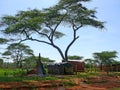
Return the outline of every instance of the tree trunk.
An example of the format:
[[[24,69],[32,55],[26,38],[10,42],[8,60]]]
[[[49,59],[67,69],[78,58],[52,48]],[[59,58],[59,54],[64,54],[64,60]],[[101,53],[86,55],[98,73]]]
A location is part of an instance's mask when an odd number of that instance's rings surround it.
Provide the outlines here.
[[[100,66],[100,70],[103,71],[103,66],[101,62]]]

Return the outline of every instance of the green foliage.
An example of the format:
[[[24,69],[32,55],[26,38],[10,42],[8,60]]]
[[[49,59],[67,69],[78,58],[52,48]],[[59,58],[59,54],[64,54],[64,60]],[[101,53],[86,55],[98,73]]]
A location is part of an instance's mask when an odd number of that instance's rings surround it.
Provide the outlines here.
[[[62,60],[64,60],[68,61],[68,52],[70,48],[73,44],[79,37],[77,34],[77,31],[81,28],[87,26],[92,26],[96,28],[103,29],[104,27],[104,22],[98,21],[96,15],[95,17],[96,11],[93,9],[91,9],[91,10],[84,6],[83,2],[87,2],[91,0],[60,0],[57,4],[51,7],[42,10],[32,9],[34,10],[20,11],[15,15],[13,16],[6,16],[2,17],[0,23],[2,25],[0,26],[5,28],[5,29],[1,31],[5,34],[15,36],[10,38],[15,39],[22,42],[28,40],[35,41],[47,44],[55,48],[60,54],[62,58]],[[59,26],[62,26],[60,25],[69,26],[70,26],[71,30],[74,32],[69,35],[73,37],[72,38],[70,42],[67,47],[66,46],[64,53],[61,49],[55,42],[55,39],[59,39],[65,36],[65,32],[63,32],[60,30],[58,30]],[[43,37],[45,38],[47,39],[43,39]]]
[[[7,47],[7,51],[5,53],[3,53],[3,55],[12,55],[16,53],[18,53],[16,54],[16,57],[17,55],[19,56],[24,53],[24,54],[33,55],[33,51],[30,49],[30,47],[21,43],[20,45],[19,43],[14,43],[9,45],[9,46]],[[19,55],[18,54],[19,54]]]
[[[3,59],[0,59],[0,65],[1,67],[4,62]]]
[[[54,62],[54,60],[50,60],[49,58],[41,57],[41,61],[44,62]]]
[[[78,56],[74,55],[75,56],[68,56],[68,59],[75,60],[82,60],[84,58],[82,56]]]
[[[111,90],[120,90],[120,88],[111,88],[113,89],[108,89]]]
[[[89,58],[84,60],[86,63],[90,63],[90,65],[93,61],[93,60]]]
[[[36,62],[38,58],[37,58],[34,56],[27,56],[29,57],[24,57],[26,58],[22,59],[23,64],[23,68],[29,69],[37,67],[36,66]]]
[[[7,29],[4,31],[4,33],[9,34],[15,34],[13,35],[18,34],[21,32],[25,29],[27,29],[27,30],[30,35],[30,28],[32,30],[36,28],[41,28],[40,25],[41,20],[40,17],[36,17],[40,14],[37,10],[32,10],[28,11],[24,12],[26,11],[20,11],[15,17],[13,16],[6,16],[2,17],[2,21],[1,24],[2,22],[4,26],[8,26],[7,25],[9,26],[5,28]],[[24,31],[23,33],[25,34]]]
[[[77,28],[75,29],[79,28],[80,25],[87,26],[89,25],[97,28],[104,28],[103,23],[105,22],[101,22],[97,20],[96,21],[96,16],[95,15],[96,11],[94,9],[92,10],[88,9],[87,7],[83,6],[82,2],[87,2],[91,0],[81,0],[83,1],[79,0],[68,0],[70,1],[66,0],[60,0],[59,4],[60,6],[58,7],[61,7],[61,10],[65,10],[66,12],[65,22],[68,22],[74,26],[74,28]]]
[[[86,59],[84,60],[85,62],[85,66],[89,67],[89,71],[92,71],[93,65],[93,61],[95,60],[93,60],[89,58],[90,59]]]
[[[24,57],[26,58],[22,59],[23,64],[23,68],[29,69],[34,68],[35,68],[37,64],[38,56],[27,56],[29,57]],[[54,60],[50,60],[49,58],[41,57],[41,61],[43,64],[46,69],[46,67],[47,63],[54,62]]]
[[[113,59],[117,57],[117,52],[115,51],[104,51],[102,52],[99,53],[99,52],[94,53],[93,55],[95,59],[99,61],[99,62],[103,64],[108,65],[112,64],[112,62],[116,61]]]
[[[3,55],[7,56],[5,55],[10,55],[12,54],[8,51],[6,51],[1,55],[5,56]]]
[[[8,40],[4,38],[0,38],[0,44],[4,44],[8,42],[10,40]]]
[[[67,86],[74,86],[75,84],[75,83],[71,81],[67,82],[68,81],[64,81],[60,82],[60,85]]]
[[[22,65],[22,59],[26,57],[27,56],[33,56],[33,50],[31,50],[29,46],[25,45],[22,43],[14,43],[10,44],[7,48],[7,49],[2,55],[7,57],[10,56],[16,64],[17,67],[21,67],[19,66]]]

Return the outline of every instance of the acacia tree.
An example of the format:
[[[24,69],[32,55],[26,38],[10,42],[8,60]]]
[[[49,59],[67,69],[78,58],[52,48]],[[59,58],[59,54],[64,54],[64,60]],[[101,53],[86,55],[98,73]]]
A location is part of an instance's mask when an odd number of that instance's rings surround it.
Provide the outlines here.
[[[16,43],[12,43],[14,44],[10,44],[6,49],[8,49],[1,55],[5,56],[9,56],[12,60],[13,58],[13,60],[16,64],[17,69],[18,67],[21,68],[22,68],[22,60],[27,56],[32,56],[33,55],[33,51],[34,50],[30,49],[30,47],[21,43],[22,44]]]
[[[93,53],[93,56],[95,59],[96,60],[100,63],[101,69],[102,71],[102,66],[105,65],[112,65],[110,64],[114,63],[115,60],[113,59],[117,57],[117,52],[115,51],[101,51],[103,52],[99,52]]]
[[[0,24],[2,26],[6,29],[2,30],[2,32],[5,34],[14,35],[18,36],[17,39],[21,40],[19,41],[23,41],[30,40],[35,41],[47,44],[53,47],[58,51],[61,56],[62,60],[68,61],[68,52],[70,48],[73,44],[79,37],[77,33],[78,30],[83,27],[87,26],[91,26],[102,29],[103,27],[104,29],[103,22],[97,20],[96,16],[95,15],[96,11],[94,10],[95,9],[91,10],[82,5],[83,2],[87,2],[91,0],[60,0],[55,6],[41,10],[34,9],[34,10],[23,11],[17,12],[19,13],[14,16],[6,16],[2,17]],[[65,25],[69,27],[70,25],[70,27],[73,32],[70,36],[72,36],[72,38],[70,42],[66,48],[65,51],[62,51],[60,47],[55,42],[55,40],[60,38],[64,36],[65,34],[65,32],[60,32],[62,31],[58,30],[60,25]]]

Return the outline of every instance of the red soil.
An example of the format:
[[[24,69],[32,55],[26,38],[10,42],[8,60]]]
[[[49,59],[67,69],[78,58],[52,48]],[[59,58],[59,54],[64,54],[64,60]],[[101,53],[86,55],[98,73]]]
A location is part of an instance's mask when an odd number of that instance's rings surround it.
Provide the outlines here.
[[[116,77],[104,76],[97,76],[95,77],[88,78],[85,80],[80,79],[78,78],[74,78],[70,80],[74,82],[75,82],[76,85],[71,87],[67,87],[63,85],[60,84],[61,80],[51,81],[38,81],[22,82],[14,82],[0,83],[0,89],[5,90],[11,90],[11,88],[15,89],[16,90],[33,90],[33,88],[37,88],[34,90],[110,90],[108,89],[119,87],[120,89],[120,77]]]

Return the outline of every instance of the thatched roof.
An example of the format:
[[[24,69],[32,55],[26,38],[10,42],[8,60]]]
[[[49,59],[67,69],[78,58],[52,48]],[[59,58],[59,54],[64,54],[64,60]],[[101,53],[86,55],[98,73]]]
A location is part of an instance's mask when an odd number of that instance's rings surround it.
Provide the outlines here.
[[[72,67],[72,65],[70,63],[66,62],[62,62],[60,63],[52,63],[47,65],[48,67],[51,66],[59,66],[57,67],[61,66],[64,66],[70,68],[68,67]]]

